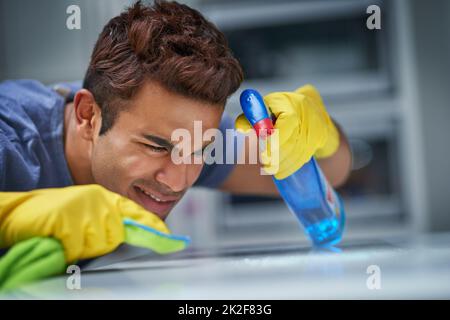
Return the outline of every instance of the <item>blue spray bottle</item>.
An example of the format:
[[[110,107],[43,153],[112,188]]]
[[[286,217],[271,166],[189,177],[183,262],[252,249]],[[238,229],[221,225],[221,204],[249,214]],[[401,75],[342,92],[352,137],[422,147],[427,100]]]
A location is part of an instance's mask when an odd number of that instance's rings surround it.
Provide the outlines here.
[[[315,159],[311,158],[312,159],[295,172],[286,178],[279,180],[273,177],[274,182],[282,197],[291,211],[297,218],[303,226],[314,246],[329,246],[337,244],[341,239],[345,221],[345,214],[343,204],[341,200],[335,191],[328,182],[322,172]],[[259,139],[264,139],[272,133],[274,129],[272,119],[261,95],[256,90],[248,89],[243,91],[240,97],[240,101],[242,109],[246,117],[256,131]]]

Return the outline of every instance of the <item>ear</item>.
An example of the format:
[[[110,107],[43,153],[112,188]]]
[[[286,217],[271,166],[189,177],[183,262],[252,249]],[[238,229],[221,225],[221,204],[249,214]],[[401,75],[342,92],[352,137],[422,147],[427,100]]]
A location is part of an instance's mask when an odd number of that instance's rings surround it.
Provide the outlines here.
[[[76,94],[74,98],[74,107],[75,117],[77,125],[77,131],[81,136],[83,138],[87,140],[93,140],[96,136],[100,130],[101,124],[101,110],[95,101],[93,94],[89,90],[81,89]]]

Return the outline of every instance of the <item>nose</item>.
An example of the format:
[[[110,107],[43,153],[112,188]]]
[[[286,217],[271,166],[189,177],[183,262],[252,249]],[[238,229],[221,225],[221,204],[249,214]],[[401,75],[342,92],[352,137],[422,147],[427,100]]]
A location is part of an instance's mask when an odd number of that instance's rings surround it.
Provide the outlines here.
[[[169,160],[164,167],[157,171],[155,178],[158,182],[165,185],[173,192],[180,192],[184,190],[189,187],[189,169],[187,164],[176,164]]]

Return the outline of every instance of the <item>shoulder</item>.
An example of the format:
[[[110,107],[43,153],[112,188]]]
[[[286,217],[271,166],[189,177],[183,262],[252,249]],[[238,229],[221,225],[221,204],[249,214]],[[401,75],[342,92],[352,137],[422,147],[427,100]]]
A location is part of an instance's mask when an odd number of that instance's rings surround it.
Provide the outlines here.
[[[0,191],[16,191],[23,190],[20,188],[30,189],[35,186],[35,182],[33,179],[29,179],[31,173],[28,167],[24,165],[26,162],[23,154],[23,150],[21,150],[21,144],[14,140],[10,139],[0,127]]]
[[[64,99],[52,89],[35,80],[11,80],[0,83],[0,123],[5,135],[11,139],[18,138],[22,140],[26,140],[37,135],[40,136],[46,130],[51,130],[51,125],[60,120],[58,116],[62,113],[64,106]]]
[[[10,80],[0,83],[0,98],[11,101],[14,101],[26,107],[31,108],[36,105],[43,106],[52,106],[57,100],[61,100],[61,98],[55,91],[36,80],[29,80],[25,79],[23,80]]]
[[[36,81],[30,80],[17,80],[0,83],[0,190],[16,191],[30,190],[34,188],[64,186],[72,184],[65,160],[63,141],[63,126],[65,101],[63,97],[50,88]]]

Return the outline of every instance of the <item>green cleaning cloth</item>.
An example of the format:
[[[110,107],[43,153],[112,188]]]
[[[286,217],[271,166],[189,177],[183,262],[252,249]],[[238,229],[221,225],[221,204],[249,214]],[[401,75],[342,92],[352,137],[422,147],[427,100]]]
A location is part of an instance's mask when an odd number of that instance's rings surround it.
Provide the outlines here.
[[[0,292],[16,288],[24,284],[43,279],[52,276],[63,274],[66,268],[64,249],[60,242],[54,238],[42,237],[35,237],[20,242],[11,247],[4,256],[0,257]],[[168,254],[185,249],[190,242],[188,237],[169,234],[166,234],[154,229],[140,224],[130,219],[124,219],[125,233],[125,243],[135,246],[146,248],[160,254]]]
[[[30,282],[63,273],[66,265],[63,248],[59,241],[52,238],[39,237],[35,237],[20,242],[14,245],[0,260],[0,291],[4,291],[18,287],[22,284]]]

